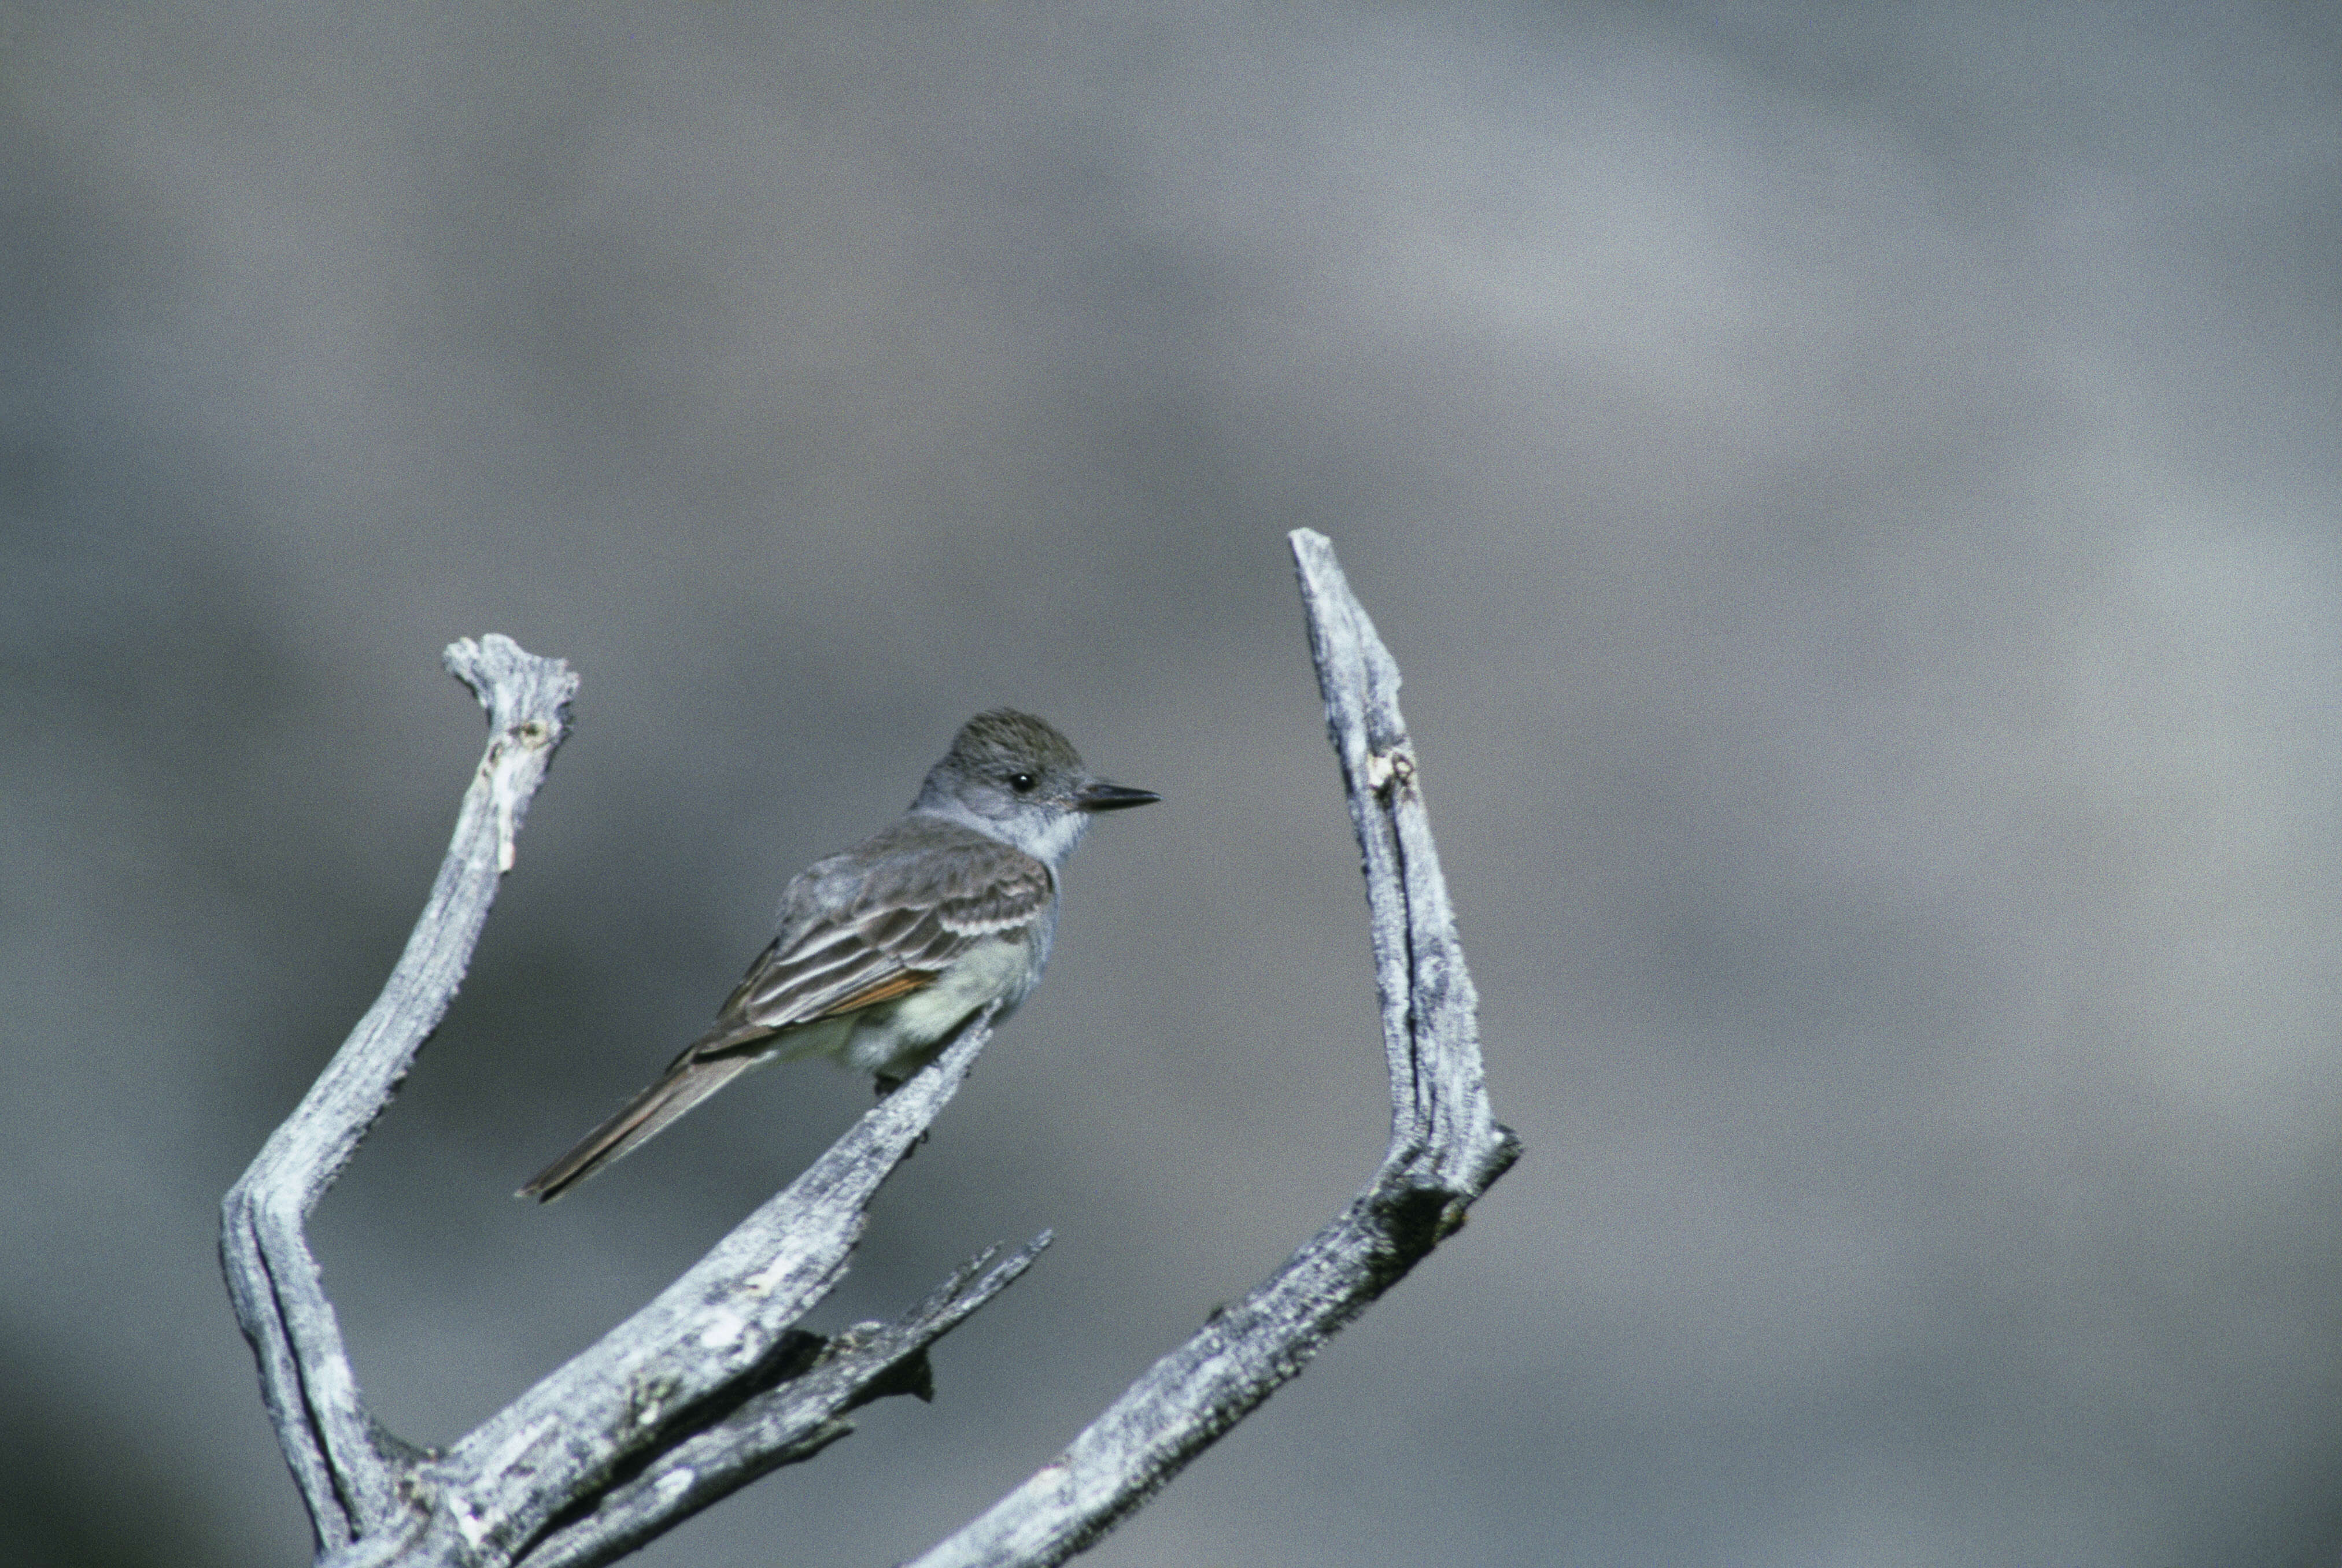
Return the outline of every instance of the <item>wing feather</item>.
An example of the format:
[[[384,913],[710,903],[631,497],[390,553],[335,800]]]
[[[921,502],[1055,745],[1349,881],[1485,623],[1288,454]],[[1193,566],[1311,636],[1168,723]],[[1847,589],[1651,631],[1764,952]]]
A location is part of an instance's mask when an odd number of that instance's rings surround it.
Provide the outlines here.
[[[912,818],[882,834],[855,852],[812,867],[794,883],[784,901],[785,912],[801,912],[761,954],[722,1008],[704,1051],[735,1049],[777,1030],[893,1000],[926,985],[978,941],[1030,925],[1046,913],[1055,894],[1054,875],[1044,863],[1009,845],[937,818]],[[847,862],[856,874],[841,887]]]
[[[938,972],[916,969],[903,969],[863,990],[840,1000],[832,1009],[832,1015],[856,1011],[911,994],[933,983]]]

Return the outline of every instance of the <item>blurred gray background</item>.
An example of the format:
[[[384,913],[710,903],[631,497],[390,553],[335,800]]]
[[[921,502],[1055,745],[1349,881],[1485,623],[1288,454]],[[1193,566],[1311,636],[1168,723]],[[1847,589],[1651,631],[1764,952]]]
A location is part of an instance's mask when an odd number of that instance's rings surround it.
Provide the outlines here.
[[[1090,1559],[1097,1563],[2183,1568],[2332,1563],[2342,1548],[2342,35],[2329,5],[1942,6],[86,5],[0,4],[0,1130],[12,1157],[0,1305],[0,1557],[39,1565],[295,1563],[307,1541],[215,1270],[215,1202],[371,999],[421,904],[484,731],[439,647],[496,629],[583,672],[577,729],[538,801],[463,997],[317,1223],[317,1242],[369,1395],[409,1439],[452,1439],[650,1295],[867,1105],[867,1084],[819,1065],[759,1074],[551,1211],[508,1194],[693,1036],[757,946],[786,876],[888,820],[969,712],[1026,705],[1165,804],[1105,823],[1073,864],[1052,975],[897,1182],[822,1327],[896,1313],[981,1244],[1058,1230],[1036,1272],[938,1350],[939,1401],[872,1408],[856,1438],[708,1513],[646,1554],[654,1564],[876,1564],[914,1555],[1039,1465],[1126,1383],[1334,1213],[1379,1158],[1387,1114],[1355,852],[1323,732],[1282,535],[1326,531],[1395,653],[1483,1009],[1493,1096],[1528,1152],[1457,1238]]]

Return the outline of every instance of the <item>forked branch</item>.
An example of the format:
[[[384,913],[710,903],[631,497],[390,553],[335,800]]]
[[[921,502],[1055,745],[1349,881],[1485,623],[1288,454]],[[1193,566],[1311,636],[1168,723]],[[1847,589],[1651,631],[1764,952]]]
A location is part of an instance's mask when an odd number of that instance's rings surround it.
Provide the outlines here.
[[[445,661],[489,710],[492,734],[429,901],[383,994],[223,1203],[222,1260],[232,1299],[259,1364],[265,1401],[312,1520],[321,1559],[329,1563],[583,1566],[619,1556],[775,1466],[807,1457],[848,1430],[845,1413],[875,1396],[926,1391],[926,1348],[1022,1274],[1048,1239],[1046,1234],[990,1268],[980,1257],[896,1324],[865,1324],[826,1342],[792,1326],[840,1281],[876,1192],[951,1098],[990,1034],[991,1013],[978,1014],[934,1064],[879,1104],[786,1191],[756,1211],[658,1298],[445,1453],[423,1452],[386,1433],[365,1406],[304,1228],[307,1215],[351,1155],[455,996],[531,799],[567,728],[576,680],[565,666],[495,635],[450,646]]]
[[[446,662],[490,710],[492,735],[428,904],[381,998],[224,1202],[222,1257],[235,1310],[259,1362],[264,1396],[328,1563],[579,1568],[613,1561],[771,1468],[808,1457],[847,1431],[846,1412],[886,1393],[926,1392],[926,1347],[1024,1273],[1048,1236],[995,1263],[987,1252],[893,1325],[863,1324],[827,1342],[793,1327],[842,1277],[876,1190],[948,1102],[990,1034],[991,1011],[653,1302],[445,1453],[419,1452],[385,1433],[365,1407],[304,1230],[306,1220],[453,1000],[532,796],[566,729],[575,678],[494,635],[450,647]],[[1357,1197],[1271,1277],[1156,1364],[1048,1465],[918,1562],[917,1568],[1056,1564],[1097,1539],[1301,1368],[1321,1345],[1462,1223],[1466,1210],[1516,1158],[1518,1144],[1490,1114],[1476,1039],[1476,1005],[1423,804],[1419,769],[1396,701],[1399,674],[1321,534],[1291,535],[1317,674],[1362,852],[1393,1099],[1392,1137],[1381,1165]]]

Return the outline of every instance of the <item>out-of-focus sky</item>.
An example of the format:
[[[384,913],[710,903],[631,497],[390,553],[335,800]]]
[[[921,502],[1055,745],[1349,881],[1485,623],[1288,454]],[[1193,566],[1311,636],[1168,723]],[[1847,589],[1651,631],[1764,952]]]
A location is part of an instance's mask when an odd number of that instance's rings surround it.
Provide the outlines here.
[[[315,1228],[366,1391],[405,1437],[452,1439],[648,1297],[867,1104],[867,1085],[820,1065],[761,1074],[550,1211],[508,1194],[694,1034],[758,945],[787,875],[889,820],[966,714],[1006,702],[1050,716],[1101,770],[1166,800],[1102,824],[1072,864],[1053,971],[901,1178],[818,1328],[895,1313],[982,1244],[1057,1230],[1036,1271],[938,1350],[938,1402],[873,1407],[854,1439],[706,1513],[643,1561],[818,1568],[913,1556],[1041,1464],[1118,1389],[1334,1213],[1380,1156],[1386,1110],[1355,854],[1306,663],[1283,534],[1325,530],[1395,653],[1483,1010],[1494,1101],[1528,1151],[1466,1230],[1089,1559],[1102,1564],[1439,1563],[1703,1568],[2202,1568],[2331,1563],[2342,1548],[2342,1012],[2332,949],[2342,914],[2342,30],[2326,5],[0,5],[0,1122],[15,1191],[0,1213],[0,1559],[55,1567],[296,1562],[307,1538],[215,1272],[215,1202],[371,999],[421,902],[483,734],[439,647],[494,629],[583,672],[577,729],[538,801],[462,999]]]

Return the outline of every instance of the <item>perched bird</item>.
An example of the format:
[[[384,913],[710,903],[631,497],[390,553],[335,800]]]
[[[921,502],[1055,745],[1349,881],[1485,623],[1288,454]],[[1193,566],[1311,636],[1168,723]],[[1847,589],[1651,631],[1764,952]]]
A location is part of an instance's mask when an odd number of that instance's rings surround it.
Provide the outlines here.
[[[719,1010],[714,1025],[636,1098],[518,1191],[545,1203],[635,1149],[747,1069],[777,1060],[825,1055],[875,1075],[883,1092],[927,1064],[962,1022],[996,1001],[1004,1018],[1038,982],[1055,934],[1060,870],[1096,814],[1153,803],[1158,795],[1097,778],[1058,731],[1036,717],[1005,708],[981,714],[964,725],[902,819],[856,847],[816,862],[790,881],[780,904],[778,932]]]

